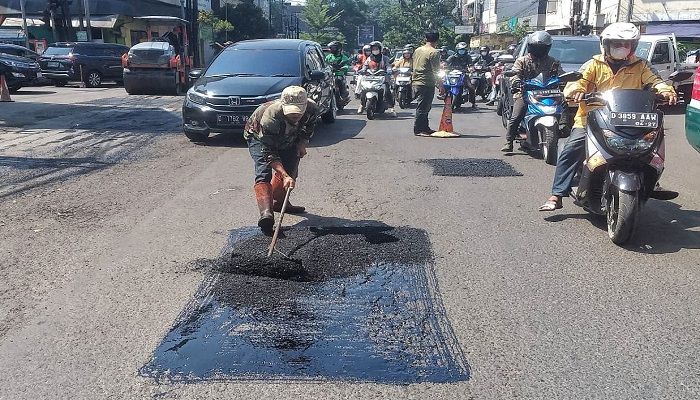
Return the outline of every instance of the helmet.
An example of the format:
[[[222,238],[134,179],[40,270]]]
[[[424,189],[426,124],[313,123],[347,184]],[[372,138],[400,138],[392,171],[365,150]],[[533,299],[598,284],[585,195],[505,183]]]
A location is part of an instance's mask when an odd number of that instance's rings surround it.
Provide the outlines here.
[[[512,55],[514,54],[517,47],[515,44],[510,44],[512,45],[509,45],[506,51],[507,53]]]
[[[611,42],[615,41],[622,42],[630,42],[630,50],[628,55],[635,52],[640,39],[640,31],[634,24],[630,23],[618,22],[620,23],[613,23],[603,30],[601,34],[601,50],[605,57],[610,57],[616,59],[623,59],[627,57],[614,56]]]
[[[449,53],[448,52],[448,50],[447,46],[442,46],[440,49],[440,53],[445,54]]]
[[[533,57],[538,58],[543,58],[547,56],[552,45],[552,38],[550,34],[545,31],[536,31],[528,36],[527,43],[527,50]]]
[[[468,47],[468,45],[464,42],[460,42],[456,45],[455,50],[457,51],[462,50],[464,49],[465,51]]]
[[[409,48],[404,48],[402,52],[402,56],[405,58],[410,58],[412,55],[413,51]]]
[[[331,41],[327,46],[331,52],[331,53],[335,54],[339,53],[341,49],[341,45],[340,42],[336,41]]]
[[[403,49],[405,51],[410,51],[412,54],[414,50],[414,46],[411,44],[406,44]]]
[[[369,44],[365,45],[364,45],[362,49],[363,53],[370,52],[371,50],[371,48]]]
[[[374,47],[378,47],[381,51],[383,48],[383,46],[381,42],[377,41],[374,41],[369,44],[370,48]]]
[[[484,56],[489,54],[491,50],[489,46],[481,46],[479,50],[481,55]]]

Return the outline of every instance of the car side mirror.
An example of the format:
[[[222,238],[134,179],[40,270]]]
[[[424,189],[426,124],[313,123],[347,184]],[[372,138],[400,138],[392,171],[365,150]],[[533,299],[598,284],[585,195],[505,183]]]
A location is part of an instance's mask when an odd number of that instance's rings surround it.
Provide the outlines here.
[[[203,71],[201,70],[203,69],[191,69],[188,75],[191,80],[195,80],[201,77]]]
[[[320,81],[324,79],[325,78],[325,74],[324,72],[319,70],[315,70],[310,73],[310,80],[313,81]]]
[[[513,55],[508,54],[504,54],[497,57],[496,61],[503,63],[514,63],[515,59],[513,56]]]
[[[563,82],[571,82],[579,80],[582,78],[582,74],[580,72],[576,71],[570,71],[572,72],[567,72],[559,76],[559,79]]]

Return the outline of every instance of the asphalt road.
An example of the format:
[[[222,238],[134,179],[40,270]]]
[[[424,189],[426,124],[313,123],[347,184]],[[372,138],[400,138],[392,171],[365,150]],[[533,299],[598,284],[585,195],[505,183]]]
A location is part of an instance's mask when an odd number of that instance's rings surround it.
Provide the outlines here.
[[[667,116],[667,168],[662,184],[681,192],[681,197],[669,202],[649,201],[636,236],[624,249],[613,245],[598,222],[567,201],[562,210],[546,215],[536,211],[548,195],[554,168],[519,152],[507,157],[499,152],[504,130],[490,107],[454,115],[455,129],[465,136],[454,139],[415,138],[412,134],[412,113],[400,110],[398,118],[369,121],[348,111],[333,125],[321,126],[301,167],[301,175],[292,200],[311,211],[306,217],[286,216],[285,225],[321,227],[365,224],[407,228],[385,240],[398,261],[402,249],[420,253],[427,270],[407,269],[406,287],[427,289],[401,297],[402,290],[380,264],[368,270],[365,282],[347,281],[345,288],[369,288],[393,296],[381,322],[356,321],[359,327],[376,326],[408,333],[402,326],[413,321],[409,314],[397,328],[393,319],[417,304],[427,321],[438,314],[443,335],[401,336],[402,343],[416,356],[412,364],[396,364],[410,373],[427,363],[450,376],[444,381],[406,373],[403,380],[372,376],[373,364],[354,372],[322,371],[313,377],[280,379],[274,370],[258,370],[254,380],[231,376],[233,370],[217,369],[216,379],[157,379],[169,373],[152,362],[189,310],[215,302],[196,299],[210,288],[213,270],[201,266],[230,249],[230,232],[255,224],[257,210],[252,197],[252,165],[246,148],[235,138],[217,136],[207,146],[193,145],[179,131],[181,97],[126,96],[123,89],[38,88],[12,95],[16,102],[0,104],[0,399],[75,398],[244,399],[419,398],[440,399],[569,398],[700,399],[700,189],[700,156],[685,143],[682,114]],[[437,177],[425,159],[490,158],[506,161],[522,176],[490,177]],[[311,322],[304,325],[309,358],[336,360],[352,353],[324,353],[311,345],[329,338]],[[354,257],[352,243],[365,243],[352,235],[344,241],[333,236],[350,234],[333,230],[327,244],[307,251],[312,255],[341,248],[345,257]],[[240,302],[256,301],[256,291],[267,287],[252,279],[248,286],[235,282]],[[316,310],[327,307],[330,292],[313,292]],[[236,346],[205,349],[213,354],[242,354]],[[455,346],[430,359],[421,356],[448,342]],[[195,352],[190,364],[204,363],[211,353]],[[269,333],[287,314],[264,321]],[[288,291],[311,293],[309,288],[283,283]],[[361,286],[377,275],[386,280],[381,285]],[[386,354],[406,353],[391,342]],[[434,109],[431,121],[436,125],[440,110]],[[373,345],[388,339],[379,332]]]

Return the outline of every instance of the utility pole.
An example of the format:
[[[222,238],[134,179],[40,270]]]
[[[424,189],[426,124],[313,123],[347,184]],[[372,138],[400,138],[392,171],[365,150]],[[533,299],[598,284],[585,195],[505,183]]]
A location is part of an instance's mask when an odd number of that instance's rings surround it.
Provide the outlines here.
[[[92,41],[91,22],[91,17],[90,13],[89,0],[84,0],[85,19],[86,23],[87,35],[87,39],[90,43]]]
[[[633,16],[634,0],[628,0],[627,20],[627,22],[632,22]]]
[[[25,47],[29,49],[28,27],[27,29],[26,12],[25,8],[26,6],[26,0],[20,0],[20,6],[22,17],[23,30],[25,35]]]
[[[55,16],[55,12],[54,8],[50,8],[50,19],[54,41],[55,42],[61,41],[60,40],[58,36],[56,26]]]

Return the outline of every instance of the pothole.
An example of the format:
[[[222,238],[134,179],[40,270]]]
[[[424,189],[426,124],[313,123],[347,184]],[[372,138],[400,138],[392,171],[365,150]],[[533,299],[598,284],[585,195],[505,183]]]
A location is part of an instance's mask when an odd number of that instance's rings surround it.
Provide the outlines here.
[[[433,258],[427,234],[422,230],[406,227],[396,228],[379,226],[295,227],[287,229],[277,248],[290,258],[278,255],[269,260],[264,253],[271,239],[258,234],[258,230],[239,230],[231,233],[229,244],[219,259],[210,261],[208,277],[155,351],[152,358],[140,371],[141,376],[176,381],[229,380],[308,380],[361,381],[403,384],[422,382],[453,382],[469,379],[469,369],[448,320],[440,298],[433,269]],[[201,259],[196,266],[203,267]]]
[[[429,159],[421,161],[433,167],[433,175],[440,176],[482,177],[496,177],[523,176],[508,163],[499,159],[486,159],[469,158],[465,159]]]

